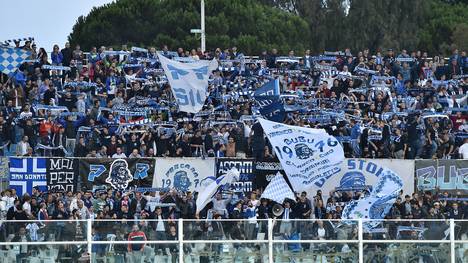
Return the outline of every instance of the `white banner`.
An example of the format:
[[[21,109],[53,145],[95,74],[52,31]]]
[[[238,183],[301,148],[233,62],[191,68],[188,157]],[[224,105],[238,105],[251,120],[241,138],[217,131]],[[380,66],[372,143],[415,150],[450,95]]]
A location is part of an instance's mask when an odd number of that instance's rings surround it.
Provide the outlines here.
[[[343,210],[342,219],[383,219],[388,213],[395,202],[403,186],[403,183],[400,177],[393,172],[387,169],[382,173],[374,187],[370,193],[370,195],[358,200],[354,200],[348,203]],[[375,221],[369,222],[365,221],[364,227],[369,229],[377,226],[379,222]]]
[[[322,190],[323,196],[328,197],[331,191],[362,190],[371,190],[378,182],[383,173],[389,170],[392,171],[400,177],[403,183],[402,187],[404,194],[411,195],[414,191],[414,160],[380,159],[346,159],[341,165],[340,172],[330,177],[318,184],[313,184],[313,194],[315,194],[317,190]]]
[[[330,177],[340,172],[340,164],[344,159],[344,154],[343,149],[336,138],[327,134],[325,130],[321,129],[315,129],[292,126],[261,119],[259,119],[260,122],[275,151],[275,152],[281,163],[295,192],[308,191],[316,185],[320,185]]]
[[[199,112],[203,106],[208,93],[208,78],[212,71],[218,68],[218,62],[214,59],[210,61],[206,60],[202,60],[191,63],[183,63],[171,60],[163,56],[158,54],[159,59],[170,84],[173,93],[179,106],[179,110],[184,112],[195,113]]]
[[[215,172],[215,158],[209,158],[203,159],[197,158],[156,158],[156,162],[155,175],[153,179],[153,188],[174,188],[178,191],[186,192],[187,191],[198,192],[203,189],[216,179]]]

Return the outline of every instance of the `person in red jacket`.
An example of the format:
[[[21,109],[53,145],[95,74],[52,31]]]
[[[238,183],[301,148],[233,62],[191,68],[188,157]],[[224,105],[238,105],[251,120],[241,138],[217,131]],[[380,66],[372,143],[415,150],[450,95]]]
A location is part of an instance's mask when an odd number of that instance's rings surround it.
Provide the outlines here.
[[[147,240],[146,236],[144,232],[140,231],[138,225],[137,226],[136,224],[132,226],[132,230],[133,231],[128,234],[128,242],[129,240],[128,250],[130,253],[133,260],[132,262],[141,262],[145,245],[145,243],[131,243],[134,241],[145,241]]]

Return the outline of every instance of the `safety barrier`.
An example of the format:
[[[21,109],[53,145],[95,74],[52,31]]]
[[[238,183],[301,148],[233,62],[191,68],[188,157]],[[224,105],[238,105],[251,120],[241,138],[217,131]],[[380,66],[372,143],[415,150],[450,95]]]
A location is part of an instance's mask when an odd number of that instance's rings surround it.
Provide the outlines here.
[[[2,228],[8,235],[7,240],[0,243],[6,250],[0,250],[3,262],[27,253],[30,261],[34,258],[48,262],[54,262],[60,250],[61,259],[70,250],[88,251],[89,257],[80,257],[85,262],[96,262],[101,259],[111,262],[141,262],[159,262],[170,259],[174,262],[199,262],[200,258],[221,262],[270,262],[297,262],[301,258],[305,262],[311,262],[312,258],[327,262],[343,260],[354,262],[367,262],[373,258],[380,262],[397,258],[401,260],[434,258],[435,262],[463,262],[468,252],[468,220],[363,220],[328,220],[296,219],[282,220],[278,219],[256,220],[209,219],[201,220],[170,220],[141,219],[135,220],[11,221],[2,221]],[[132,233],[134,225],[146,235],[146,240],[129,241],[124,235]],[[27,238],[20,238],[21,233],[25,233],[26,229],[29,233]],[[79,262],[79,257],[73,258],[74,262]],[[135,231],[138,237],[140,232]]]

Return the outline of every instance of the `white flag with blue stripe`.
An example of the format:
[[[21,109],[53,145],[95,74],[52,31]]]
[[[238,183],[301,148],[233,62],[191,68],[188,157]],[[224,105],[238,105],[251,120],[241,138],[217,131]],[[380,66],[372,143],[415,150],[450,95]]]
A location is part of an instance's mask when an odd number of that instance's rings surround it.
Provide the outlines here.
[[[212,71],[218,69],[218,62],[214,59],[210,61],[206,60],[202,60],[190,63],[183,63],[172,60],[158,54],[159,60],[164,70],[167,77],[173,93],[179,106],[179,110],[184,112],[195,113],[199,112],[203,106],[208,94],[208,78]]]
[[[284,200],[288,198],[288,199],[295,200],[295,196],[293,192],[290,188],[286,181],[281,173],[278,172],[273,178],[267,186],[261,196],[261,198],[264,198],[269,199],[281,204]]]
[[[367,196],[358,200],[354,200],[348,203],[343,210],[342,215],[342,219],[384,219],[394,204],[397,198],[398,198],[403,187],[403,181],[396,173],[390,170],[386,170],[379,178],[379,180],[375,186],[373,186],[372,192]],[[367,229],[375,228],[380,223],[379,220],[364,221],[364,228]]]
[[[15,72],[24,61],[26,60],[31,56],[31,52],[22,49],[5,46],[0,46],[0,71],[3,73],[8,75]]]
[[[227,184],[230,184],[235,181],[239,181],[240,173],[236,168],[232,168],[232,169],[228,171],[223,175],[217,178],[212,182],[204,189],[198,193],[198,196],[196,202],[196,209],[197,213],[201,211],[210,202],[211,202],[220,187]]]

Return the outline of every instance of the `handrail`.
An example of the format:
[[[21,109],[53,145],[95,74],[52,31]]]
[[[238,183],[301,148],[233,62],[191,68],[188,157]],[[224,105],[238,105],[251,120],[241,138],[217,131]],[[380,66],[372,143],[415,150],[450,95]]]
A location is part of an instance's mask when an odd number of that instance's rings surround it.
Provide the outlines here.
[[[438,240],[388,239],[379,240],[369,239],[363,239],[364,230],[364,223],[371,220],[364,219],[354,220],[320,220],[323,221],[335,221],[339,222],[352,221],[357,222],[358,238],[346,240],[338,239],[300,239],[296,240],[286,239],[274,239],[274,235],[282,233],[273,233],[274,224],[282,221],[271,219],[257,221],[262,222],[267,222],[266,235],[264,239],[251,240],[223,239],[224,238],[207,240],[199,239],[192,240],[184,238],[184,222],[208,222],[205,220],[189,220],[179,219],[170,221],[177,221],[177,226],[178,230],[177,239],[163,240],[140,240],[136,241],[122,240],[93,240],[92,229],[92,224],[100,222],[120,222],[123,220],[96,220],[88,219],[79,221],[81,222],[87,221],[87,232],[85,240],[73,241],[39,241],[17,242],[0,242],[0,246],[14,247],[20,245],[27,245],[31,246],[40,245],[87,245],[88,251],[92,251],[93,245],[100,245],[123,244],[128,245],[135,244],[150,245],[155,244],[176,245],[179,250],[178,254],[179,262],[183,263],[185,254],[183,247],[187,245],[196,244],[257,244],[267,246],[268,252],[268,262],[274,262],[274,245],[283,244],[340,244],[357,245],[358,249],[353,248],[354,254],[349,254],[352,256],[358,256],[358,262],[364,262],[364,256],[367,249],[372,249],[364,245],[371,244],[450,244],[450,258],[451,262],[455,263],[456,249],[455,245],[460,244],[468,244],[468,240],[455,240],[455,223],[460,222],[467,223],[468,220],[456,220],[452,219],[446,220],[433,220],[429,219],[419,220],[377,220],[385,222],[393,221],[400,222],[441,222],[448,223],[450,228],[450,238],[446,239],[442,238]],[[313,219],[306,220],[295,219],[286,222],[306,222],[313,223],[317,221]],[[70,222],[74,223],[79,222],[76,220],[52,220],[51,222]],[[4,220],[0,223],[9,222],[36,222],[29,220],[24,220],[6,221]],[[223,220],[227,222],[238,221],[240,220]],[[247,220],[241,220],[239,221],[250,222]],[[146,220],[149,221],[158,221],[156,220]],[[89,256],[93,257],[92,252]],[[216,220],[210,220],[211,223]]]
[[[364,222],[412,222],[410,223],[419,222],[444,222],[448,223],[451,219],[311,219],[289,219],[285,220],[278,218],[271,220],[278,222],[286,221],[295,222],[315,222],[319,221],[326,222],[332,222],[345,223],[352,222],[357,224],[360,220]],[[143,221],[148,222],[156,222],[160,220],[156,219],[76,219],[62,220],[49,219],[47,220],[0,220],[0,224],[12,222],[13,223],[35,223],[68,222],[123,222],[121,221],[130,222],[134,221],[139,222]],[[248,219],[227,219],[182,219],[183,222],[214,222],[212,221],[221,222],[252,222]],[[163,222],[176,222],[181,219],[162,219]],[[468,219],[454,219],[455,222],[468,222]],[[256,219],[256,221],[261,222],[268,222],[269,219]]]

